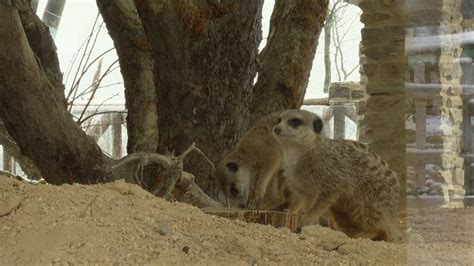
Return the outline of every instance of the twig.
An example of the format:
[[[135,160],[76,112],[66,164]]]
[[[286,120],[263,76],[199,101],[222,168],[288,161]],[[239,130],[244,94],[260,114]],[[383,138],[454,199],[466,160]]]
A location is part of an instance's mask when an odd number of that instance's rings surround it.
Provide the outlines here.
[[[92,38],[93,33],[95,29],[96,24],[97,24],[100,13],[98,13],[95,20],[90,33],[87,39],[85,48],[80,60],[79,65],[75,74],[72,84],[76,84],[77,77],[79,73],[79,69],[81,68],[84,58],[85,60],[87,49],[88,51],[89,44]],[[66,98],[67,100],[70,97],[74,90],[73,91],[74,86],[72,86]]]
[[[107,76],[110,72],[112,68],[118,61],[118,59],[114,61],[102,75],[98,81],[93,84],[93,86],[97,88],[100,84],[105,76]],[[93,98],[94,94],[94,91],[93,94],[89,98],[87,103],[78,119],[80,121],[85,113]]]
[[[178,158],[179,160],[184,161],[185,157],[192,151],[195,151],[203,157],[206,161],[212,168],[215,172],[217,170],[211,160],[207,157],[205,153],[197,147],[195,143],[193,142],[187,150],[181,154]]]
[[[197,147],[195,149],[196,153],[197,152],[205,159],[212,168],[215,173],[216,169],[216,168],[212,162],[206,155],[204,152]]]
[[[78,119],[78,123],[81,124],[85,121],[86,121],[91,118],[97,115],[108,114],[117,113],[124,114],[128,112],[124,110],[125,111],[107,111],[99,112],[95,112],[85,117],[81,120],[79,121]]]

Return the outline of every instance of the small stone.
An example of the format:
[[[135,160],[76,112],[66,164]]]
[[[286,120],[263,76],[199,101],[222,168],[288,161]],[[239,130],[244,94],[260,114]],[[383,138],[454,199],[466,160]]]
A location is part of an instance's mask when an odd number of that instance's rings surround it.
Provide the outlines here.
[[[163,236],[168,236],[173,234],[173,229],[170,225],[166,224],[161,224],[158,229],[158,233]]]
[[[182,251],[186,254],[188,254],[190,250],[191,249],[187,246],[184,246],[182,249]]]

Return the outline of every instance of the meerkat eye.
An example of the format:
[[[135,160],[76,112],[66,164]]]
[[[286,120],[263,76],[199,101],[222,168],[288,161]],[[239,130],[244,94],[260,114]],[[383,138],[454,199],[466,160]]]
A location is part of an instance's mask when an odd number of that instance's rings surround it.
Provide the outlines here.
[[[278,118],[278,122],[276,123],[280,123],[282,119],[280,118]]]
[[[226,165],[227,168],[230,172],[235,173],[239,170],[239,167],[237,163],[233,162],[228,162]]]
[[[302,120],[298,119],[299,118],[295,118],[290,120],[289,119],[288,123],[291,127],[296,128],[302,124]]]

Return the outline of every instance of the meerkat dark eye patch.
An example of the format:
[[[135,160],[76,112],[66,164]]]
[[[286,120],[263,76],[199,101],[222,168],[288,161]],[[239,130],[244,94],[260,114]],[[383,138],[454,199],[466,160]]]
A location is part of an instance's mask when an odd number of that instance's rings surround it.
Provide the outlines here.
[[[314,130],[316,133],[320,133],[321,132],[323,128],[323,124],[321,119],[320,118],[316,118],[313,122],[313,126]]]
[[[294,119],[290,119],[288,122],[288,123],[291,127],[296,128],[301,125],[303,124],[302,120],[297,118],[292,118]]]
[[[227,169],[232,172],[234,173],[238,171],[239,167],[238,164],[237,164],[234,162],[228,162],[226,165]]]

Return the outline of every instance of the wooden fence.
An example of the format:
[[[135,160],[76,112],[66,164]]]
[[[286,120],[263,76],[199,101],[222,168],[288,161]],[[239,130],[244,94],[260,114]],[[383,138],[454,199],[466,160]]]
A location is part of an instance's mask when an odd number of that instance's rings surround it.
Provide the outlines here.
[[[413,75],[408,74],[406,86],[408,97],[414,102],[415,108],[415,141],[414,146],[407,147],[407,154],[408,164],[415,168],[416,177],[414,181],[416,187],[424,187],[425,168],[427,163],[441,165],[442,163],[441,155],[443,152],[443,143],[435,143],[427,144],[427,112],[428,108],[437,109],[442,106],[442,98],[440,94],[443,85],[441,83],[439,79],[439,70],[436,64],[430,69],[432,65],[428,65],[421,61],[417,61],[413,69]],[[463,86],[463,105],[466,110],[469,102],[474,96],[474,64],[472,58],[462,58],[454,62],[458,65],[458,71],[462,71],[462,77],[459,84]],[[466,111],[464,117],[465,124],[464,128],[465,142],[470,147],[472,146],[471,119],[469,118],[473,115]],[[473,149],[467,148],[466,153],[472,153]],[[470,179],[468,169],[466,169],[467,179]]]

